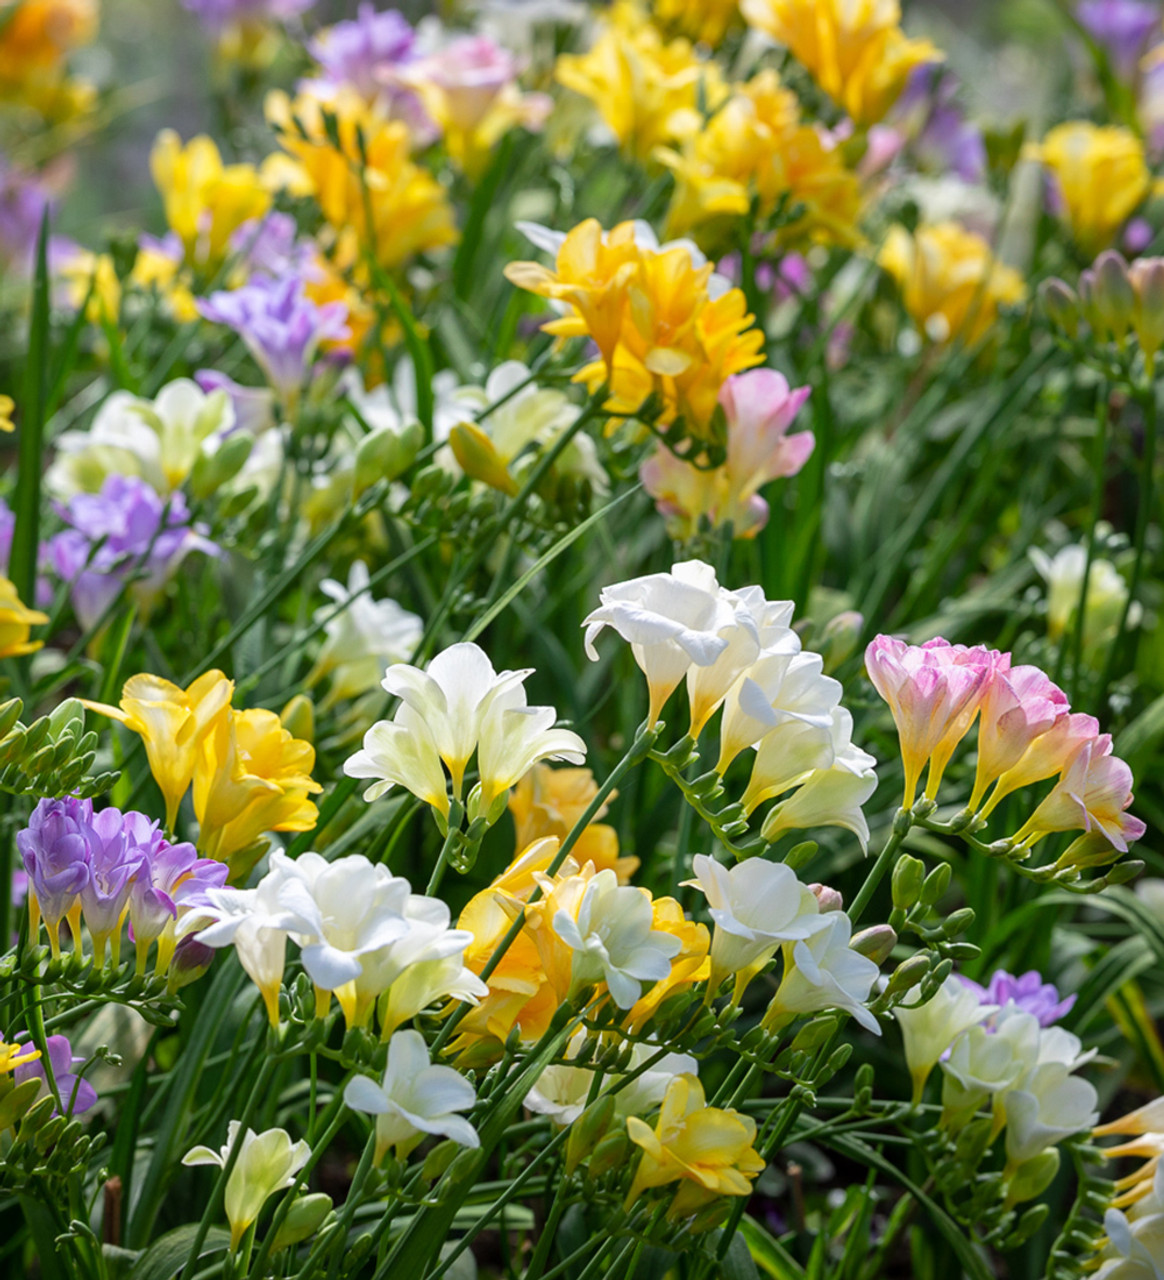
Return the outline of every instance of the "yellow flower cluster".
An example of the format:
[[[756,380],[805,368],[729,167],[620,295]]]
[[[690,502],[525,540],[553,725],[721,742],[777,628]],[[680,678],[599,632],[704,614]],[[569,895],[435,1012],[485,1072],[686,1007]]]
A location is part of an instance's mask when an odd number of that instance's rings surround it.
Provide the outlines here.
[[[952,221],[920,226],[913,235],[899,225],[890,228],[877,261],[897,281],[905,308],[919,329],[931,342],[942,343],[958,338],[971,345],[983,339],[995,323],[1000,305],[1018,305],[1026,297],[1026,289],[1020,273],[995,259],[986,240]]]
[[[325,102],[304,92],[293,100],[283,92],[273,92],[266,101],[267,117],[293,162],[283,166],[282,182],[296,194],[312,195],[341,242],[354,235],[360,251],[371,253],[382,268],[395,269],[417,254],[447,246],[457,239],[452,209],[442,184],[411,160],[412,139],[404,122],[386,119],[354,93],[344,92]],[[331,129],[324,113],[330,113],[335,127]]]
[[[687,39],[666,40],[631,0],[620,0],[613,8],[592,48],[585,55],[561,55],[555,73],[559,83],[591,101],[627,155],[641,162],[652,159],[657,147],[693,136],[702,126],[701,104],[714,111],[728,94],[717,64],[699,59]]]
[[[150,155],[151,173],[163,202],[167,223],[182,243],[188,265],[210,274],[222,264],[230,247],[232,237],[244,223],[264,216],[271,206],[271,194],[260,171],[250,164],[224,164],[218,147],[210,137],[201,134],[184,145],[172,129],[159,133]]]
[[[901,29],[899,0],[740,0],[746,22],[788,48],[816,80],[820,87],[860,125],[870,125],[884,118],[901,93],[911,72],[918,66],[941,60],[942,55],[928,40],[908,38]]]
[[[472,932],[474,940],[465,951],[465,965],[479,975],[518,916],[524,911],[523,927],[487,980],[489,994],[461,1020],[453,1049],[474,1060],[487,1061],[499,1055],[507,1038],[516,1027],[523,1042],[533,1043],[544,1034],[557,1010],[574,994],[574,954],[555,925],[559,911],[574,919],[587,888],[599,874],[610,875],[610,869],[599,871],[591,861],[581,864],[570,856],[552,879],[545,874],[560,847],[558,839],[546,836],[525,848],[492,884],[469,901],[458,921],[458,928]],[[651,903],[652,929],[678,940],[668,977],[646,987],[624,1017],[626,1030],[638,1034],[667,996],[708,977],[710,937],[705,925],[687,920],[679,903],[671,898],[652,899],[647,889],[639,891]],[[535,889],[540,890],[540,898],[531,904]],[[596,989],[599,994],[606,989],[600,982]]]
[[[20,599],[15,585],[8,578],[0,576],[0,658],[19,656],[31,653],[41,648],[44,642],[30,640],[31,625],[44,625],[50,620],[46,614],[27,607]]]
[[[657,25],[666,30],[674,30],[696,41],[712,47],[718,46],[726,34],[739,21],[740,11],[738,0],[701,0],[694,4],[687,0],[654,0],[652,7],[652,18]]]
[[[15,102],[32,109],[51,120],[63,120],[85,112],[92,106],[96,91],[90,83],[69,77],[65,61],[74,50],[91,42],[97,33],[98,0],[14,0],[0,14],[0,100]]]
[[[185,690],[155,675],[134,675],[125,684],[119,706],[86,702],[88,708],[116,719],[142,738],[150,767],[166,802],[166,825],[172,832],[182,799],[193,784],[193,807],[199,826],[198,848],[204,855],[231,863],[231,881],[244,878],[263,851],[258,839],[267,831],[301,831],[313,829],[319,813],[309,796],[323,790],[311,777],[315,754],[311,744],[294,738],[272,711],[234,709],[231,704],[235,685],[217,669],[200,676]]]
[[[534,262],[510,263],[505,276],[519,287],[569,307],[568,313],[543,325],[544,330],[561,338],[588,336],[597,344],[601,357],[574,375],[593,392],[606,383],[610,391],[607,410],[622,417],[633,417],[652,394],[661,400],[660,422],[669,425],[681,419],[692,435],[709,439],[721,385],[729,377],[763,362],[763,334],[752,325],[742,291],[729,288],[713,297],[709,287],[713,268],[707,261],[697,265],[688,246],[659,247],[636,244],[634,223],[620,223],[607,234],[596,220],[590,218],[569,232],[558,250],[554,271]]]
[[[803,236],[852,244],[858,239],[856,224],[862,196],[857,177],[846,168],[840,153],[819,128],[801,121],[798,100],[771,69],[762,71],[735,93],[680,150],[661,148],[657,157],[675,173],[676,185],[668,214],[667,235],[684,235],[720,218],[745,216],[756,199],[760,216],[770,215],[784,199],[804,209],[792,224],[781,229],[782,242]]]
[[[1086,121],[1074,121],[1055,126],[1040,144],[1026,148],[1025,157],[1041,162],[1050,171],[1065,218],[1077,243],[1087,254],[1094,254],[1111,244],[1122,225],[1148,195],[1152,185],[1141,140],[1129,130],[1116,126],[1098,126]]]

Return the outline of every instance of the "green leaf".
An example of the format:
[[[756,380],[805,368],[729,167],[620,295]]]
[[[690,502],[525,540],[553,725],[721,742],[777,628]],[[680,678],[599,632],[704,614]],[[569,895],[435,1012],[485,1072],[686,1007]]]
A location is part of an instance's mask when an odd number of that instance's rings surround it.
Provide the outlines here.
[[[198,1229],[197,1224],[186,1224],[163,1235],[143,1253],[131,1273],[130,1280],[173,1280],[183,1266]],[[198,1257],[225,1251],[229,1243],[229,1234],[224,1228],[210,1228]]]
[[[768,1230],[746,1214],[742,1219],[739,1228],[740,1235],[746,1242],[752,1257],[763,1274],[773,1280],[803,1280],[805,1274],[804,1269]]]
[[[721,1280],[760,1280],[760,1274],[754,1261],[747,1242],[741,1234],[737,1233],[733,1237],[727,1252],[720,1264],[720,1272]]]

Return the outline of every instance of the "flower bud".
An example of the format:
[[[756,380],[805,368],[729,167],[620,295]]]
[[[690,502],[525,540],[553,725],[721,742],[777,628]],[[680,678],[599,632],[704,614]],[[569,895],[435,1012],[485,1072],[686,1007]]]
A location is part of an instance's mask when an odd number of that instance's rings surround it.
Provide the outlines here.
[[[605,1094],[587,1107],[571,1126],[566,1146],[565,1167],[567,1175],[572,1174],[579,1164],[595,1147],[608,1130],[615,1113],[615,1097],[611,1094]]]
[[[314,743],[314,708],[312,700],[305,694],[296,694],[284,707],[279,718],[283,727],[291,733],[294,738]]]
[[[896,863],[892,876],[892,899],[894,907],[908,911],[916,904],[920,896],[924,882],[926,869],[923,861],[903,853]]]
[[[214,958],[215,950],[198,941],[193,935],[187,935],[178,942],[169,966],[167,981],[167,993],[172,994],[195,981],[207,971]]]
[[[888,958],[897,942],[897,934],[888,924],[880,924],[864,929],[851,938],[850,948],[880,965]]]
[[[450,431],[449,442],[457,461],[466,475],[481,481],[510,496],[517,494],[518,486],[488,436],[476,425],[468,423],[459,423]]]
[[[793,1052],[810,1052],[826,1042],[837,1029],[838,1021],[834,1016],[822,1016],[814,1019],[800,1029],[789,1048]]]
[[[949,886],[952,875],[952,866],[948,863],[941,863],[929,873],[923,884],[920,895],[920,902],[926,906],[933,906],[944,896]]]
[[[244,431],[234,431],[221,442],[213,452],[202,451],[195,461],[189,475],[189,488],[194,497],[203,500],[210,498],[239,473],[250,457],[254,443],[254,437]]]
[[[332,1198],[324,1193],[312,1193],[297,1198],[291,1206],[273,1241],[272,1248],[274,1252],[302,1242],[316,1233],[332,1209]]]
[[[1077,338],[1079,321],[1079,300],[1073,290],[1063,281],[1057,278],[1051,278],[1041,283],[1038,293],[1039,300],[1045,313],[1052,324],[1072,339]]]
[[[942,932],[948,938],[952,938],[965,931],[974,923],[975,913],[972,908],[963,908],[953,912],[947,917],[942,926]]]
[[[588,1168],[590,1177],[596,1179],[618,1168],[625,1162],[630,1146],[630,1142],[625,1129],[620,1127],[606,1134],[596,1142],[590,1157]]]
[[[393,480],[405,472],[415,459],[423,439],[423,428],[417,423],[411,423],[401,431],[385,427],[372,432],[364,438],[357,449],[354,472],[353,487],[357,497],[380,480]]]
[[[0,1132],[12,1127],[35,1102],[42,1083],[41,1077],[37,1076],[25,1080],[7,1090],[0,1100]]]
[[[818,902],[822,913],[843,910],[843,897],[839,891],[829,886],[818,883],[813,883],[808,886]]]
[[[823,660],[825,674],[831,674],[845,662],[856,651],[864,625],[864,616],[855,610],[848,610],[837,615],[829,621],[823,630],[820,643],[818,647]]]
[[[1150,375],[1154,366],[1155,356],[1164,343],[1164,258],[1137,259],[1129,269],[1128,273],[1135,295],[1135,304],[1133,312],[1133,326]]]
[[[929,972],[930,964],[928,956],[924,954],[918,954],[907,959],[897,966],[888,983],[887,994],[894,995],[904,994],[920,983]]]
[[[1036,1198],[1044,1192],[1054,1179],[1060,1166],[1060,1155],[1056,1148],[1052,1147],[1045,1150],[1033,1158],[1022,1163],[1013,1171],[1007,1191],[1007,1204],[1012,1205]]]
[[[1093,326],[1099,336],[1108,336],[1118,344],[1123,342],[1129,332],[1136,303],[1135,292],[1130,281],[1126,262],[1118,252],[1108,249],[1094,263],[1094,281],[1092,287]]]

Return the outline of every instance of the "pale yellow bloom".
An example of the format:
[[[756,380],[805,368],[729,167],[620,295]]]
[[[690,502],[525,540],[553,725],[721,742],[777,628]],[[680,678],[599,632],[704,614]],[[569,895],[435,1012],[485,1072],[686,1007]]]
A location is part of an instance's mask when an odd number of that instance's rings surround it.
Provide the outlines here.
[[[669,1083],[654,1129],[635,1116],[627,1117],[627,1133],[643,1153],[627,1198],[628,1205],[649,1189],[677,1181],[682,1181],[667,1214],[674,1219],[688,1217],[720,1196],[750,1196],[753,1180],[766,1166],[755,1147],[756,1127],[754,1119],[739,1112],[706,1106],[703,1086],[695,1075],[681,1074]]]
[[[248,849],[267,831],[310,831],[315,825],[319,812],[308,796],[323,790],[311,777],[316,755],[310,743],[294,738],[273,712],[260,709],[232,711],[216,721],[213,734],[206,734],[193,776],[193,806],[200,825],[199,849],[207,856],[229,862],[235,854]],[[240,879],[253,864],[253,859],[232,866],[232,878]]]
[[[1047,167],[1053,178],[1072,235],[1086,254],[1094,254],[1111,244],[1122,225],[1144,200],[1151,188],[1151,178],[1145,160],[1143,144],[1130,130],[1116,126],[1098,126],[1086,121],[1072,121],[1054,127],[1039,145],[1029,146],[1023,154]]]
[[[556,75],[560,83],[591,101],[626,153],[641,162],[651,158],[656,147],[694,135],[702,125],[701,103],[712,111],[722,103],[727,91],[717,64],[699,59],[686,39],[667,41],[632,2],[619,0],[593,46],[585,55],[564,55],[557,60]]]
[[[56,266],[56,275],[65,284],[69,304],[77,309],[85,306],[87,319],[95,325],[116,324],[119,318],[121,301],[121,287],[112,258],[107,254],[96,254],[78,247]]]
[[[869,125],[883,118],[904,88],[910,72],[919,65],[940,60],[942,55],[928,40],[907,38],[901,30],[899,0],[740,0],[746,21],[788,48],[815,78],[822,89],[848,112],[858,124]]]
[[[184,146],[174,130],[163,130],[157,137],[150,155],[151,172],[162,199],[168,225],[182,242],[189,263],[202,270],[211,270],[220,264],[228,252],[232,236],[244,223],[262,217],[271,206],[271,195],[256,167],[246,164],[224,165],[216,143],[206,135],[195,136]]]
[[[985,337],[996,321],[999,305],[1016,306],[1027,296],[1023,279],[1017,271],[995,259],[987,242],[980,236],[952,222],[921,226],[912,235],[901,226],[891,227],[877,261],[898,282],[905,308],[919,329],[932,342],[942,343],[958,337],[971,345]]]
[[[654,930],[670,934],[680,940],[680,951],[672,958],[670,975],[646,991],[629,1012],[626,1019],[626,1027],[637,1035],[647,1026],[665,1000],[677,992],[686,990],[695,984],[709,979],[711,970],[709,955],[711,937],[707,925],[687,919],[680,904],[673,897],[655,898],[652,904]]]
[[[228,714],[234,686],[221,671],[212,670],[199,677],[186,690],[157,676],[142,673],[131,677],[124,686],[119,707],[85,701],[85,706],[119,721],[142,738],[151,770],[165,799],[167,826],[172,832],[180,803],[193,779],[202,757],[204,745]]]
[[[31,653],[41,648],[43,641],[30,641],[30,629],[32,625],[44,625],[50,620],[46,614],[27,607],[20,599],[15,586],[8,578],[0,576],[0,658],[19,656]]]

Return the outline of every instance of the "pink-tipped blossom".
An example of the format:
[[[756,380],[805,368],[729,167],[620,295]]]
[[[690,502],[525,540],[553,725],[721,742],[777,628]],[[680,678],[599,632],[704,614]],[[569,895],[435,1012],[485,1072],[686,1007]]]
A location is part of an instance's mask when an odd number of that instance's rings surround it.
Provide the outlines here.
[[[758,491],[773,480],[798,474],[813,451],[815,439],[811,430],[788,434],[789,427],[811,392],[808,387],[791,389],[783,375],[770,369],[757,369],[728,378],[718,396],[727,422],[727,457],[723,466],[711,471],[689,465],[661,444],[639,472],[645,488],[654,497],[659,510],[677,535],[687,535],[704,515],[717,527],[731,523],[735,537],[754,537],[767,523],[769,507]]]
[[[1133,800],[1131,768],[1122,760],[1111,754],[1112,740],[1110,734],[1103,734],[1081,745],[1052,790],[1016,835],[1016,840],[1030,844],[1053,832],[1076,830],[1100,832],[1116,850],[1123,852],[1145,833],[1146,823],[1126,812]]]
[[[988,816],[1005,797],[1015,791],[1061,773],[1081,746],[1099,735],[1099,722],[1095,717],[1082,713],[1072,713],[1057,719],[1050,729],[1033,739],[1020,758],[998,780],[983,813]]]
[[[979,731],[977,773],[969,807],[977,808],[990,785],[1019,763],[1033,742],[1069,714],[1068,698],[1038,667],[1021,666],[1002,671],[996,671],[983,693]]]
[[[513,54],[488,37],[481,35],[465,35],[457,38],[419,64],[405,80],[418,85],[430,84],[442,93],[444,124],[466,131],[474,130],[509,84],[516,82],[521,67]]]
[[[985,686],[1001,656],[981,648],[969,649],[938,638],[917,647],[881,634],[866,649],[866,667],[872,683],[891,710],[899,734],[905,777],[903,808],[912,806],[923,768],[932,760],[927,795],[935,794],[945,767],[959,741],[970,729]]]

